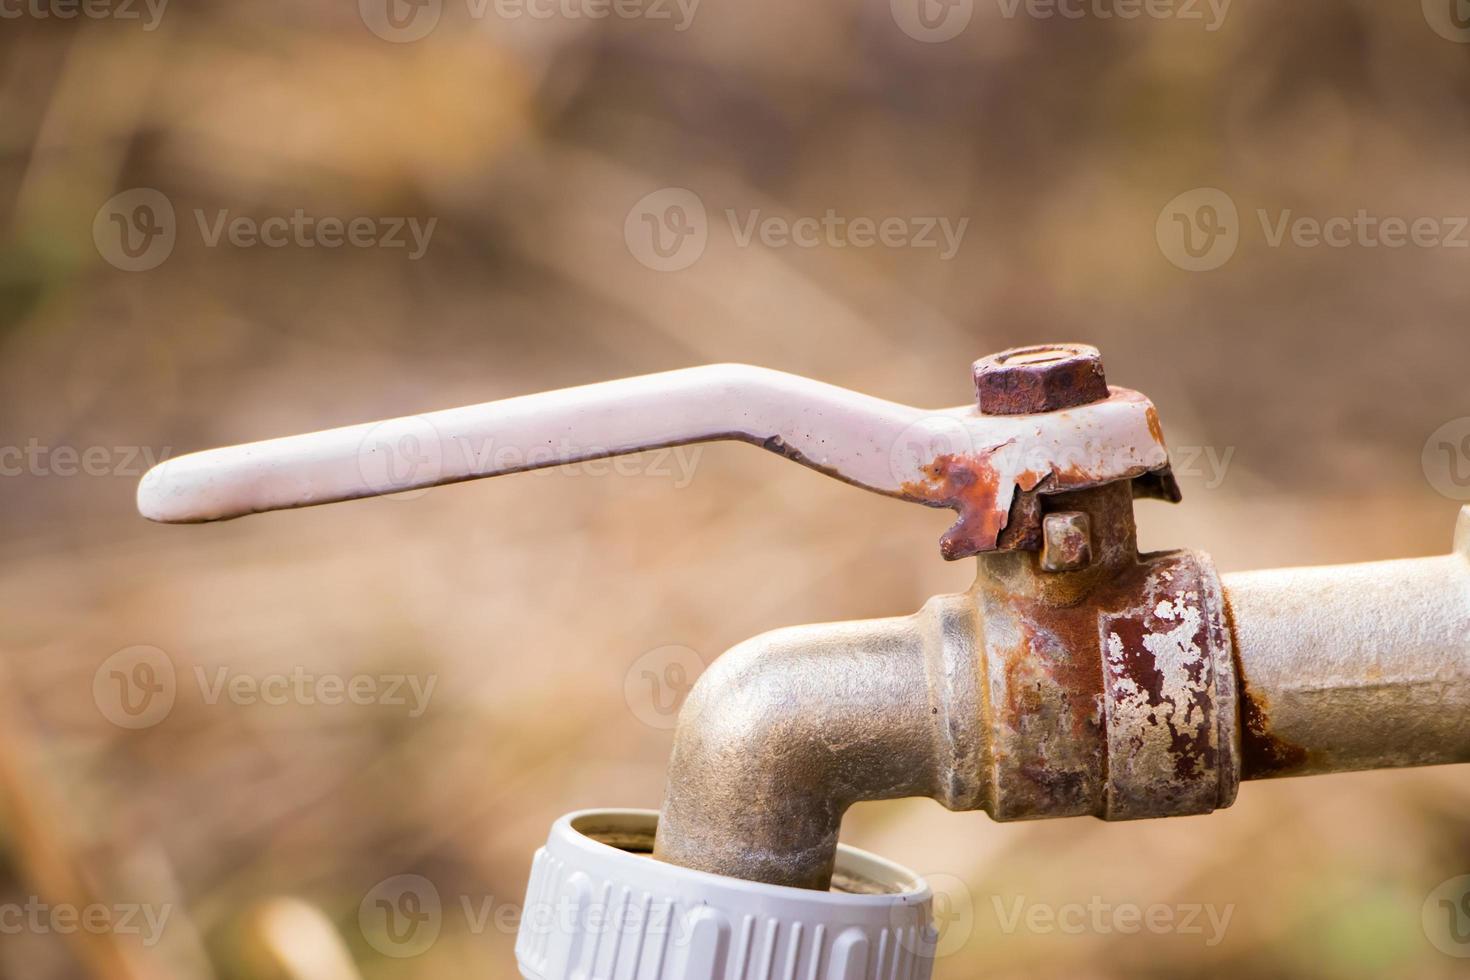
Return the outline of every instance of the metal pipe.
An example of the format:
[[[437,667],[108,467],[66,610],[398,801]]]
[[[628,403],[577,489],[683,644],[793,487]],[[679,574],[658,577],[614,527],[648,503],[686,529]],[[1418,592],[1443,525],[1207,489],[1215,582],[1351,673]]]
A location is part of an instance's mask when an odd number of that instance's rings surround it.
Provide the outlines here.
[[[1470,761],[1470,507],[1460,514],[1454,553],[1438,557],[1339,566],[1247,572],[1224,576],[1241,687],[1243,777],[1247,779]]]
[[[955,810],[985,809],[997,821],[1091,814],[1109,820],[1207,813],[1231,804],[1241,778],[1470,761],[1470,507],[1461,513],[1454,554],[1439,558],[1217,576],[1208,557],[1194,551],[1136,555],[1128,486],[1122,484],[1057,496],[1043,525],[1086,537],[1087,564],[1049,563],[1044,552],[984,555],[969,593],[935,598],[913,617],[784,629],[758,637],[725,654],[697,683],[680,717],[654,856],[687,867],[755,881],[818,889],[828,887],[842,815],[854,801],[928,796]]]
[[[682,710],[655,851],[660,860],[743,879],[825,889],[831,877],[840,822],[846,809],[857,801],[922,796],[960,804],[974,790],[966,780],[980,768],[976,669],[970,642],[943,642],[948,636],[973,637],[972,612],[959,596],[937,597],[912,617],[780,629],[751,639],[726,652],[699,680]]]
[[[986,809],[997,821],[1092,814],[1110,820],[1204,812],[1230,804],[1238,781],[1233,676],[1218,580],[1206,557],[1190,551],[1138,557],[1127,483],[1057,496],[1052,515],[1063,532],[1087,528],[1088,564],[1051,573],[1038,553],[986,555],[969,593],[934,598],[914,617],[781,629],[736,646],[699,679],[680,715],[655,857],[688,867],[762,882],[818,889],[828,887],[842,815],[854,802],[925,795],[954,810]]]

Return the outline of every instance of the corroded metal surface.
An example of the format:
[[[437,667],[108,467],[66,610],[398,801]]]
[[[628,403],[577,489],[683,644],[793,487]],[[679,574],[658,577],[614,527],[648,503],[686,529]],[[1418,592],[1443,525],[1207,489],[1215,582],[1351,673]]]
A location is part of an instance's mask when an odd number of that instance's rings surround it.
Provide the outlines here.
[[[1367,769],[1470,761],[1470,510],[1460,513],[1454,553],[1439,557],[1328,567],[1286,569],[1231,574],[1224,577],[1240,674],[1244,775],[1248,779]]]
[[[1084,815],[1113,819],[1206,812],[1231,802],[1238,779],[1232,664],[1217,582],[1206,556],[1185,551],[1138,558],[1135,548],[1129,487],[1119,484],[1059,496],[1056,505],[1089,516],[1094,560],[1081,570],[1045,573],[1035,553],[1003,553],[983,557],[971,592],[933,599],[914,617],[781,630],[756,638],[724,655],[698,682],[680,718],[656,856],[719,874],[802,887],[825,888],[842,815],[854,801],[923,795],[955,810],[983,809],[999,820]]]
[[[987,678],[989,721],[995,776],[987,809],[998,820],[1091,814],[1111,820],[1205,812],[1230,803],[1238,780],[1232,666],[1217,579],[1207,556],[1190,551],[1138,557],[1128,488],[1114,485],[1058,498],[1058,504],[1088,514],[1095,556],[1088,568],[1068,573],[1039,574],[1026,555],[997,555],[982,559],[973,595],[982,615],[979,657]]]
[[[967,594],[935,598],[915,617],[778,631],[741,645],[701,678],[680,721],[656,856],[720,874],[803,887],[825,888],[842,815],[854,801],[926,795],[955,810],[986,809],[997,821],[1091,814],[1109,820],[1207,813],[1233,803],[1240,779],[1470,761],[1470,507],[1462,512],[1452,555],[1414,560],[1217,576],[1207,555],[1185,551],[1137,556],[1127,485],[1117,484],[1058,496],[1053,505],[1088,517],[1092,561],[1074,571],[1046,572],[1037,554],[1014,552],[982,556],[975,584]]]
[[[1138,480],[1141,493],[1169,496],[1168,457],[1152,404],[1136,392],[1114,388],[1094,403],[1040,415],[989,416],[972,405],[933,411],[902,405],[789,374],[741,365],[715,365],[555,391],[180,456],[160,464],[146,475],[138,490],[138,508],[149,519],[174,523],[201,522],[404,491],[716,439],[747,442],[859,487],[915,503],[955,509],[960,517],[941,542],[942,553],[951,560],[1003,548],[1039,548],[1036,497],[1122,480]],[[1022,521],[1006,535],[1014,511]]]
[[[1034,498],[1126,481],[1139,481],[1141,495],[1167,495],[1172,484],[1161,430],[1147,398],[1125,389],[1113,389],[1108,399],[1070,410],[1032,416],[977,418],[995,423],[1021,423],[1024,432],[973,449],[929,455],[921,442],[903,466],[904,472],[916,468],[918,476],[901,484],[900,495],[915,501],[956,510],[960,518],[941,538],[941,553],[950,560],[991,552],[1002,542],[1031,550],[1040,545],[1039,523],[1014,528],[1014,542],[1005,542],[1014,513],[1030,515],[1031,522],[1039,521],[1040,509]],[[1142,478],[1154,475],[1158,479],[1145,484]]]
[[[1091,540],[1090,521],[1087,514],[1079,512],[1057,512],[1045,515],[1043,522],[1043,539],[1041,551],[1041,569],[1048,572],[1072,571],[1084,568],[1091,562]]]
[[[1105,613],[1100,620],[1104,654],[1108,741],[1107,816],[1113,820],[1210,812],[1233,802],[1240,778],[1235,681],[1220,582],[1208,557],[1195,551],[1153,556],[1143,561],[1143,579],[1133,607]]]
[[[138,489],[139,508],[150,519],[188,523],[356,498],[708,440],[743,440],[865,489],[959,513],[940,543],[946,558],[980,555],[975,583],[967,594],[934,598],[913,617],[782,630],[756,638],[725,655],[697,683],[681,714],[655,851],[659,859],[733,877],[808,888],[828,887],[842,815],[856,801],[927,795],[956,810],[986,809],[997,821],[1087,814],[1111,820],[1204,813],[1233,802],[1240,779],[1470,760],[1470,508],[1461,514],[1454,553],[1443,558],[1230,575],[1222,586],[1207,555],[1185,551],[1138,556],[1132,510],[1135,496],[1179,500],[1156,411],[1144,395],[1106,385],[1098,351],[1078,344],[1007,351],[975,364],[978,405],[927,412],[784,373],[719,364],[178,457],[151,470]]]
[[[934,599],[915,617],[781,629],[749,640],[725,653],[702,675],[682,709],[654,856],[683,866],[744,879],[825,890],[830,880],[841,821],[847,808],[858,801],[918,796],[965,803],[976,799],[983,760],[973,648],[973,613],[958,595]]]
[[[1009,349],[977,360],[972,368],[980,411],[990,415],[1010,415],[1052,412],[1106,399],[1109,393],[1100,353],[1097,348],[1083,344],[1048,344]]]

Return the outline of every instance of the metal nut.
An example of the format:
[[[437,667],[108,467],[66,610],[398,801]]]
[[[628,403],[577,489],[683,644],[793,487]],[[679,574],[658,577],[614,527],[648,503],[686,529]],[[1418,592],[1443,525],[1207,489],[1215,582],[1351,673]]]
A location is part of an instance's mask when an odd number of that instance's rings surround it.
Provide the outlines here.
[[[1043,541],[1040,561],[1042,570],[1049,572],[1072,571],[1087,567],[1092,561],[1090,518],[1085,512],[1055,512],[1044,516],[1043,523]]]
[[[1050,344],[1010,349],[978,360],[973,367],[978,405],[982,413],[992,415],[1030,414],[1060,410],[1107,399],[1109,394],[1100,353],[1097,348],[1083,344]]]

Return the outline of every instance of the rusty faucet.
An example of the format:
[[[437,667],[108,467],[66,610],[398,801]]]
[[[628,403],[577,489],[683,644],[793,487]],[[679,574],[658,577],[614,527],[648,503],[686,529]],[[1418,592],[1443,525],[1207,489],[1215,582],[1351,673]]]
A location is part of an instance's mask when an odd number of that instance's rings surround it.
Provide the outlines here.
[[[952,810],[985,810],[997,821],[1088,815],[1110,820],[1201,814],[1232,804],[1241,779],[1470,761],[1470,507],[1461,512],[1452,554],[1393,562],[1219,575],[1208,555],[1195,551],[1137,552],[1133,499],[1179,500],[1156,410],[1143,394],[1107,385],[1098,350],[1078,343],[1009,350],[975,362],[976,405],[929,412],[782,373],[737,365],[694,368],[199,453],[166,461],[146,475],[137,495],[143,515],[164,522],[207,521],[373,495],[718,438],[749,442],[862,488],[959,514],[940,542],[945,558],[976,557],[978,574],[969,592],[933,598],[911,617],[779,629],[724,654],[696,684],[680,717],[653,854],[663,862],[747,881],[824,890],[832,883],[841,817],[855,801],[930,796]]]

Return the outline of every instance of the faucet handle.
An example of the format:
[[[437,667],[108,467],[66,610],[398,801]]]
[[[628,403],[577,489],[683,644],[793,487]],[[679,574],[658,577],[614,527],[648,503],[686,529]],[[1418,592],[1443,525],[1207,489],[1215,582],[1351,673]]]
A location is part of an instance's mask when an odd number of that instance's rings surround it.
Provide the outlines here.
[[[936,410],[913,408],[788,373],[724,363],[577,387],[188,454],[162,462],[146,473],[137,491],[138,509],[151,521],[194,523],[400,492],[677,445],[723,440],[748,442],[850,484],[907,501],[957,510],[959,519],[940,540],[944,557],[955,559],[1010,546],[1000,541],[1018,494],[1056,493],[1132,478],[1142,494],[1178,499],[1155,409],[1137,392],[1103,386],[1106,397],[1058,410],[1026,414],[985,414],[975,406]]]

